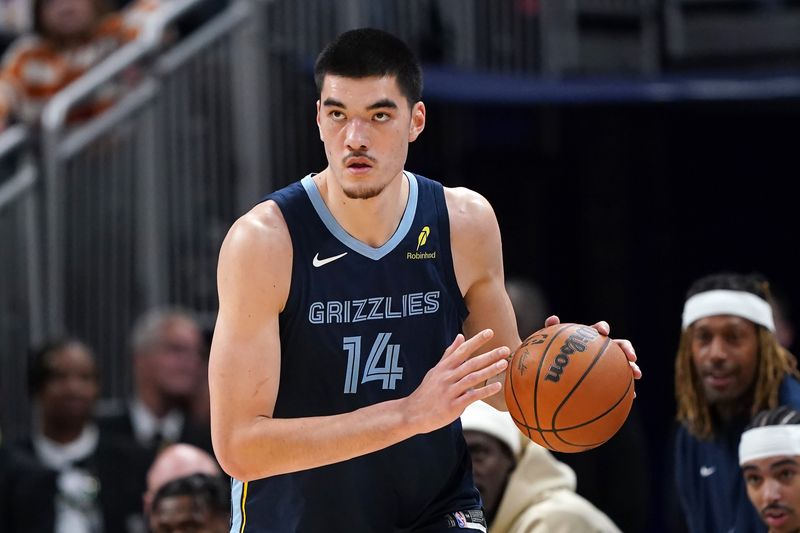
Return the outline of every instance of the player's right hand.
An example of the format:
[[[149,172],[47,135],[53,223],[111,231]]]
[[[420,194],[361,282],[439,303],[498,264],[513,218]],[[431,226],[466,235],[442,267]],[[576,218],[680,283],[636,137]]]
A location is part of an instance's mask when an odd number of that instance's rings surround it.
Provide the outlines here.
[[[494,336],[492,329],[486,329],[467,340],[460,333],[445,351],[439,363],[427,373],[419,387],[409,396],[404,399],[404,410],[406,419],[417,434],[431,432],[448,424],[460,416],[469,404],[501,392],[502,384],[497,381],[486,384],[487,380],[503,372],[508,365],[509,348],[504,346],[473,356],[476,351]]]

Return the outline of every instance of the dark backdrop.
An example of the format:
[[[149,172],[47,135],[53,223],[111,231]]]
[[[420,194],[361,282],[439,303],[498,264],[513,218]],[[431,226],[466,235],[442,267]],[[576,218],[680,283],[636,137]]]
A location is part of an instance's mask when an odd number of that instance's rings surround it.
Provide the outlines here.
[[[800,301],[800,282],[795,272],[796,200],[794,183],[798,176],[797,152],[800,100],[650,104],[536,105],[457,104],[428,100],[428,127],[410,151],[408,168],[453,186],[464,185],[481,192],[494,204],[502,233],[507,275],[531,277],[544,288],[553,309],[564,321],[591,323],[603,318],[612,324],[613,336],[632,339],[645,376],[637,385],[636,416],[646,439],[649,476],[648,532],[668,522],[670,434],[675,408],[673,396],[673,362],[680,330],[680,316],[685,292],[693,279],[720,270],[764,273],[791,303]]]

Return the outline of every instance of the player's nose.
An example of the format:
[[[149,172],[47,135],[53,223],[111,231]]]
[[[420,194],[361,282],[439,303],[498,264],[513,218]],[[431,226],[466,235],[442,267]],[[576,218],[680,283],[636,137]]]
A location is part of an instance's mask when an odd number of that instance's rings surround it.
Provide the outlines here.
[[[367,150],[369,147],[369,125],[360,119],[356,118],[348,122],[346,129],[346,136],[345,141],[349,150],[353,151],[360,150]]]

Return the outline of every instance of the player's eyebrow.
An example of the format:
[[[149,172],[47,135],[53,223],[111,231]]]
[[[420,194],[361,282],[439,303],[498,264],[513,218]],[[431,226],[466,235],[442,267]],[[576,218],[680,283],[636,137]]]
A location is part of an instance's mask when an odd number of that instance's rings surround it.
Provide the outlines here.
[[[373,110],[383,108],[397,109],[398,105],[392,100],[388,98],[384,98],[373,103],[366,107],[367,110]],[[322,103],[323,106],[328,107],[338,107],[344,109],[348,107],[342,102],[328,96]]]
[[[382,108],[386,108],[397,109],[397,105],[392,99],[384,98],[368,106],[366,110],[372,110]]]
[[[342,108],[346,108],[346,106],[341,102],[335,99],[328,97],[323,101],[322,105],[325,106],[338,107]]]

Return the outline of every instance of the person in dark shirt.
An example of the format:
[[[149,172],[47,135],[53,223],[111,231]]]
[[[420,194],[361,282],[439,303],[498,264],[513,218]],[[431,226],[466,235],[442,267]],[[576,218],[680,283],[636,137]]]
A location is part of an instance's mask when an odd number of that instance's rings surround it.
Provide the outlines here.
[[[676,434],[675,451],[675,469],[677,488],[688,529],[691,533],[722,532],[763,532],[763,524],[749,502],[739,469],[738,456],[739,439],[750,418],[759,411],[783,404],[800,407],[800,384],[795,357],[780,345],[774,334],[775,329],[768,284],[764,278],[755,274],[719,273],[697,280],[689,290],[683,311],[682,332],[676,362],[675,386],[678,408],[677,418],[680,423]]]
[[[51,520],[49,531],[133,533],[142,530],[141,498],[145,485],[145,473],[149,463],[149,455],[134,444],[99,430],[93,418],[93,410],[100,388],[94,356],[88,346],[73,337],[50,340],[34,350],[28,369],[29,392],[33,401],[35,416],[31,436],[12,444],[13,449],[35,460],[40,467],[53,473],[56,482],[43,490],[48,503],[39,512]]]

